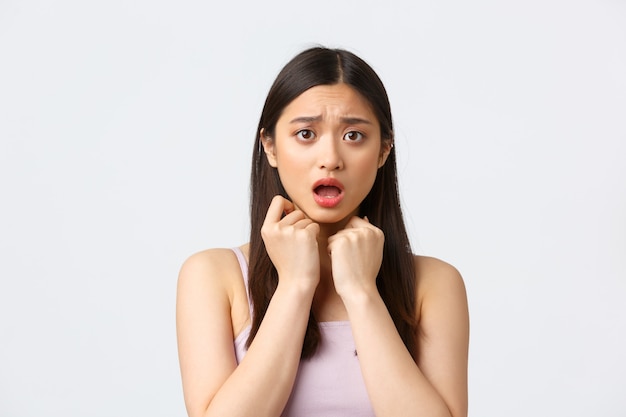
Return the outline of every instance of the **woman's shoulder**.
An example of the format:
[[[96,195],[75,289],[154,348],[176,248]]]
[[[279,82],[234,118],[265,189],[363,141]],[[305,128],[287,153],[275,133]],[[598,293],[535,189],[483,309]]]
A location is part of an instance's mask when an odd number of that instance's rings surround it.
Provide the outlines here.
[[[207,272],[214,271],[216,272],[232,268],[233,262],[236,258],[232,249],[226,248],[212,248],[197,252],[188,257],[183,263],[181,268],[181,272],[184,276],[193,275],[197,275],[197,272]]]
[[[237,248],[242,255],[247,259],[248,249],[248,244],[247,243],[238,247],[228,248],[212,248],[203,250],[195,253],[190,256],[183,262],[182,269],[194,269],[198,268],[221,269],[232,269],[233,267],[238,265],[236,252]]]
[[[213,248],[197,252],[188,257],[182,264],[179,275],[179,286],[183,285],[187,285],[195,287],[209,287],[215,290],[221,288],[230,295],[235,280],[241,280],[241,267],[234,250],[230,248]],[[245,257],[247,253],[247,245],[243,245],[239,248]]]
[[[414,256],[418,302],[420,306],[424,306],[429,301],[436,299],[441,300],[457,301],[466,299],[466,291],[464,281],[459,271],[452,265],[442,260],[432,257],[417,255]]]
[[[434,257],[419,255],[414,255],[414,258],[416,273],[419,279],[430,280],[462,280],[460,272],[452,265],[440,259]]]
[[[180,270],[177,288],[177,325],[182,328],[189,328],[197,330],[198,323],[208,326],[217,323],[231,328],[233,337],[237,336],[249,322],[250,312],[243,275],[248,252],[246,244],[239,247],[243,256],[240,262],[234,249],[224,248],[207,249],[194,254],[185,260]]]

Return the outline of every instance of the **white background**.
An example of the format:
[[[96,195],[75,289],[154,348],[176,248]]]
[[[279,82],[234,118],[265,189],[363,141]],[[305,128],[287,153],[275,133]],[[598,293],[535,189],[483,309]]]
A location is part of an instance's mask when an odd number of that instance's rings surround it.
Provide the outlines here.
[[[471,309],[470,416],[626,416],[626,86],[626,2],[617,0],[443,1],[261,1],[257,2],[147,1],[0,1],[0,416],[185,416],[175,344],[175,289],[178,270],[185,257],[204,248],[236,246],[247,239],[248,174],[254,133],[266,92],[280,68],[297,52],[316,43],[350,49],[371,63],[387,86],[394,113],[403,204],[415,251],[452,262],[465,277]]]

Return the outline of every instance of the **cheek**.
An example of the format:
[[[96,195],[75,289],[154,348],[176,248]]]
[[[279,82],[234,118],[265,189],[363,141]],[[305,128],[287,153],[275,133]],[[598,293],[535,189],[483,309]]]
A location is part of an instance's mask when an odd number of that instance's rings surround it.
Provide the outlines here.
[[[285,153],[281,153],[283,154],[278,155],[277,162],[277,169],[282,181],[293,179],[300,177],[305,163],[301,155]]]
[[[278,168],[287,169],[292,169],[295,167],[301,166],[306,160],[308,154],[292,144],[286,143],[283,141],[278,140],[275,148],[276,152],[276,160]]]
[[[295,197],[294,192],[297,194],[298,190],[303,189],[301,184],[303,179],[307,178],[305,171],[305,161],[302,156],[295,153],[290,153],[282,151],[284,152],[277,154],[277,171],[281,182],[286,191],[292,199]]]
[[[379,167],[380,156],[376,155],[368,155],[368,156],[357,161],[358,169],[365,177],[370,177],[375,178]]]

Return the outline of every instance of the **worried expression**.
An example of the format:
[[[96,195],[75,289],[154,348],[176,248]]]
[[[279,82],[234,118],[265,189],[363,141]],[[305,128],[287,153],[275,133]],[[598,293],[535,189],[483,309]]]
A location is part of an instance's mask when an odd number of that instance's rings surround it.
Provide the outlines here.
[[[261,136],[269,164],[277,169],[281,182],[295,206],[313,220],[319,223],[337,223],[356,214],[361,203],[372,188],[378,170],[385,163],[391,148],[391,140],[381,141],[380,126],[369,102],[348,84],[339,83],[332,85],[320,85],[308,89],[286,106],[276,124],[274,137],[267,137],[262,130]]]

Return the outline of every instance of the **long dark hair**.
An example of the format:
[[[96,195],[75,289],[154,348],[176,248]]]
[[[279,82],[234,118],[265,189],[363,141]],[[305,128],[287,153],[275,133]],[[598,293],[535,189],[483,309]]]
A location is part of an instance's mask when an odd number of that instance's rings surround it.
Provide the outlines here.
[[[383,141],[393,141],[392,117],[387,93],[379,77],[367,63],[352,53],[344,50],[315,47],[304,51],[293,58],[281,71],[271,87],[265,102],[257,130],[253,154],[251,176],[251,225],[249,263],[249,290],[254,309],[250,335],[247,341],[248,347],[257,333],[278,283],[278,274],[267,253],[260,231],[272,198],[278,194],[288,198],[280,180],[276,169],[270,166],[264,153],[260,135],[262,128],[268,137],[274,137],[275,126],[285,107],[303,92],[314,86],[344,83],[351,86],[369,101],[379,122]],[[377,279],[378,290],[408,351],[416,358],[416,293],[414,260],[401,211],[398,190],[395,151],[393,147],[386,162],[378,171],[373,187],[360,206],[360,216],[367,216],[371,223],[380,228],[385,236],[382,264]],[[314,354],[321,340],[318,324],[311,311],[305,337],[301,357],[308,358]]]

